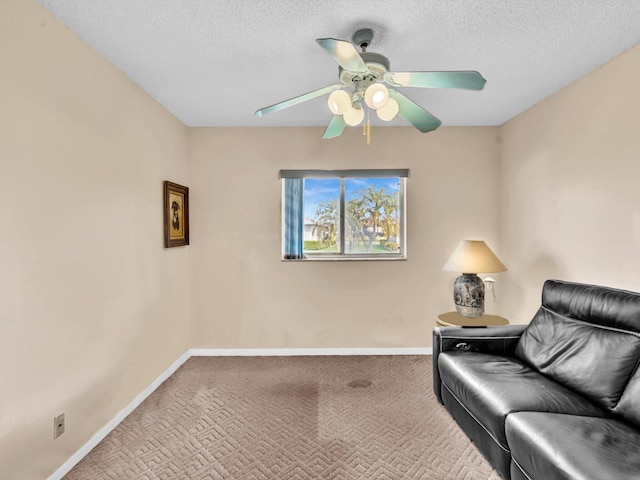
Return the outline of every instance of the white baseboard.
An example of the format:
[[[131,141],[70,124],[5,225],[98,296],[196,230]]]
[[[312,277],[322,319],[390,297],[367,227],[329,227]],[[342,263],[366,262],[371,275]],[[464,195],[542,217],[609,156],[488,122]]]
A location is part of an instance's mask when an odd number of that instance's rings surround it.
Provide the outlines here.
[[[432,348],[422,347],[408,347],[386,348],[287,348],[283,349],[265,348],[241,349],[190,349],[190,356],[320,356],[324,355],[329,356],[362,355],[428,355],[432,354]]]
[[[192,356],[316,356],[325,355],[330,356],[359,355],[432,355],[432,348],[424,347],[400,347],[398,348],[300,348],[278,349],[263,348],[247,349],[191,349],[182,354],[178,359],[139,394],[124,408],[48,478],[47,480],[60,480],[122,421],[183,364]]]
[[[46,480],[60,480],[122,421],[168,378],[191,356],[189,350],[183,354],[166,370],[160,375],[145,389],[139,394],[109,422],[101,429],[71,457]]]

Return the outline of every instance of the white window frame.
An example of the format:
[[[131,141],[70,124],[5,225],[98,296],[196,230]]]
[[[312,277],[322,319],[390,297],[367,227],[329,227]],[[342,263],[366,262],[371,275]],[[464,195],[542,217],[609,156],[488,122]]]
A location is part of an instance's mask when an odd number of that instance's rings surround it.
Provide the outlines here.
[[[289,178],[340,178],[340,184],[340,214],[340,239],[339,252],[304,252],[304,259],[284,259],[285,195],[284,181],[282,181],[282,205],[281,222],[283,231],[281,241],[283,248],[282,257],[283,261],[365,261],[380,260],[384,261],[395,260],[407,260],[407,243],[406,234],[407,230],[406,207],[406,181],[409,176],[409,169],[371,169],[355,170],[280,170],[280,179]],[[347,178],[399,178],[399,216],[400,222],[399,229],[400,239],[398,252],[380,253],[375,254],[359,253],[345,253],[345,224],[346,220],[345,209],[345,194],[344,183]]]

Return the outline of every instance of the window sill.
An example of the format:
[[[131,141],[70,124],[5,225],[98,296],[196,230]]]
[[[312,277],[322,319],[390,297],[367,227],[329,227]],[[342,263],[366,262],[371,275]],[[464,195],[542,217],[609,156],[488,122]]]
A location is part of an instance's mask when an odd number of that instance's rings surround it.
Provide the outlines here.
[[[407,260],[406,256],[400,256],[396,255],[392,256],[385,256],[379,255],[371,256],[357,255],[359,256],[335,255],[316,255],[312,256],[307,256],[301,259],[288,259],[282,258],[282,262],[309,262],[354,261],[405,261]]]

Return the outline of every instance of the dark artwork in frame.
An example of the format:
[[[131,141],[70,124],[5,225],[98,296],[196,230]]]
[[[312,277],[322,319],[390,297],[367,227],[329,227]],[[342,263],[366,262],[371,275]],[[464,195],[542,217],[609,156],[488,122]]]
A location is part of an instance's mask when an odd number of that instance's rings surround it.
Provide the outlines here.
[[[165,248],[189,245],[189,188],[166,180],[163,187],[164,196],[164,238]]]

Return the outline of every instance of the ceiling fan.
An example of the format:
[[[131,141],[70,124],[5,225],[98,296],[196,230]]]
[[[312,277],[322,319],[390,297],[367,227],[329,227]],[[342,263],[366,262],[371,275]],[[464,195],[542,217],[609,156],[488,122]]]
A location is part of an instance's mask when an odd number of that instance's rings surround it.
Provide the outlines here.
[[[472,90],[483,90],[486,81],[477,71],[391,72],[388,58],[380,54],[366,51],[373,38],[373,31],[367,28],[356,31],[352,36],[352,42],[331,38],[322,38],[315,40],[339,65],[338,77],[340,82],[290,99],[258,110],[254,114],[259,117],[329,93],[328,102],[329,108],[334,115],[323,135],[323,138],[333,138],[339,136],[347,125],[354,126],[359,125],[364,119],[364,105],[376,111],[379,118],[387,122],[399,115],[423,133],[436,130],[442,122],[398,91],[395,87],[441,88],[450,88]],[[361,49],[361,53],[356,52],[356,45]]]

